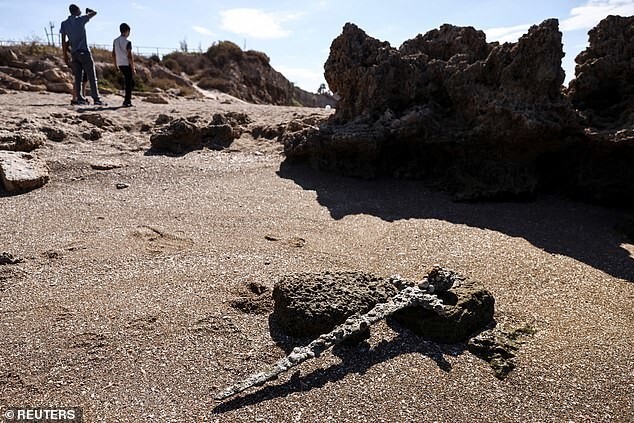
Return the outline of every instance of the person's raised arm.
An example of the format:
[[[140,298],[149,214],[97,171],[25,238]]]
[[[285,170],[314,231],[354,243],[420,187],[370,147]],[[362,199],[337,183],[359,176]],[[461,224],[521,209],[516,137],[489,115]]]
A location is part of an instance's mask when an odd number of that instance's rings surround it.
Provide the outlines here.
[[[89,8],[86,8],[86,14],[83,16],[87,17],[87,20],[89,20],[97,14],[97,12],[96,11]]]

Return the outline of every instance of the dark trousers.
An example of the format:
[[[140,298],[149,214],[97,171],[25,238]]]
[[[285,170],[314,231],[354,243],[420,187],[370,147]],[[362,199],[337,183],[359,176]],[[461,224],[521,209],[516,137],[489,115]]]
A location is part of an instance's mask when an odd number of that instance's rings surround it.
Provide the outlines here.
[[[77,100],[85,100],[81,92],[82,77],[84,72],[90,84],[91,96],[95,102],[100,100],[97,84],[94,62],[91,53],[88,51],[81,51],[79,52],[72,53],[72,61],[71,65],[74,73],[74,89],[77,95]]]
[[[120,69],[124,77],[124,85],[125,95],[124,102],[127,103],[131,102],[132,91],[134,87],[134,81],[132,73],[132,68],[129,66],[119,66],[119,70]]]

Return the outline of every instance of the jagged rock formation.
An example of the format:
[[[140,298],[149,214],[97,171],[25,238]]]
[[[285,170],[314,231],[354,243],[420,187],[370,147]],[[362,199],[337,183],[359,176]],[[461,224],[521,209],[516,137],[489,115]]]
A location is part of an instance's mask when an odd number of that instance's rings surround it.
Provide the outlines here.
[[[634,55],[634,17],[608,16],[589,32],[589,47],[577,56],[576,79],[572,80],[569,87],[568,95],[573,105],[582,112],[589,125],[600,129],[607,128],[621,128],[627,125],[631,128],[634,124],[634,66],[632,62]]]
[[[567,182],[571,192],[576,196],[597,202],[634,207],[634,112],[634,29],[634,17],[608,16],[589,32],[589,47],[577,56],[576,79],[571,81],[568,91],[568,96],[582,118],[586,127],[585,136],[581,142],[560,158],[559,163],[566,163],[561,179]]]
[[[532,193],[541,180],[539,159],[546,154],[562,150],[570,141],[570,137],[581,133],[575,114],[560,90],[565,75],[560,65],[563,52],[557,20],[552,19],[533,27],[515,44],[486,43],[485,34],[470,27],[464,28],[447,25],[404,43],[398,50],[367,35],[353,24],[347,24],[340,36],[333,41],[330,56],[325,66],[327,80],[331,88],[341,96],[334,119],[319,130],[286,140],[285,151],[290,159],[308,159],[319,167],[357,176],[370,177],[383,174],[438,179],[447,188],[466,198],[481,198]]]
[[[406,42],[398,49],[368,36],[354,24],[346,24],[341,35],[334,40],[325,66],[327,82],[341,96],[335,116],[322,126],[282,136],[288,160],[306,160],[316,167],[353,176],[370,177],[385,175],[429,180],[435,186],[454,193],[457,199],[478,199],[525,196],[541,189],[563,191],[594,201],[624,204],[634,199],[634,171],[630,164],[634,158],[632,118],[633,114],[634,71],[631,65],[633,39],[632,18],[608,17],[591,34],[591,47],[578,58],[578,80],[571,83],[570,97],[582,114],[577,113],[562,89],[564,75],[561,65],[563,53],[557,19],[549,19],[532,28],[516,43],[487,43],[483,32],[470,27],[443,26]],[[600,132],[607,124],[620,130]]]

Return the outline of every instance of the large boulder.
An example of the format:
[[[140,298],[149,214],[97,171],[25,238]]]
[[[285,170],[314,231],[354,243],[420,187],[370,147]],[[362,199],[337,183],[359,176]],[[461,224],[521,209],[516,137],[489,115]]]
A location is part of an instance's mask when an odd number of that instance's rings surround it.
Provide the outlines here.
[[[291,160],[307,160],[318,167],[355,176],[392,175],[439,180],[441,185],[465,198],[480,198],[530,194],[537,188],[542,178],[540,160],[544,156],[565,149],[582,131],[571,106],[561,92],[564,75],[561,65],[563,54],[558,22],[552,18],[532,28],[516,43],[486,43],[485,34],[472,28],[447,25],[406,42],[398,49],[369,36],[354,24],[346,24],[341,35],[334,40],[325,67],[325,75],[331,89],[341,96],[334,118],[317,129],[284,138],[286,156]]]
[[[6,191],[14,193],[26,191],[38,188],[46,184],[49,179],[49,171],[46,163],[27,153],[17,152],[0,151],[0,178]]]

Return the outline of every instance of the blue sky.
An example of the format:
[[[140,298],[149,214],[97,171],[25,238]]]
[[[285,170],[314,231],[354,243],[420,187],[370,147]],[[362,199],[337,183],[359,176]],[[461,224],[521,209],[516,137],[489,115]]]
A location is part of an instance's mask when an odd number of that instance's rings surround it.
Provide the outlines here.
[[[345,22],[354,22],[372,36],[398,47],[404,41],[447,23],[481,29],[486,32],[488,41],[515,41],[532,25],[552,17],[560,19],[560,28],[564,34],[564,50],[566,54],[563,65],[568,80],[574,75],[574,57],[587,45],[587,31],[608,14],[634,15],[634,0],[538,0],[526,1],[492,0],[417,1],[401,0],[313,0],[225,1],[181,0],[177,2],[162,0],[122,0],[94,1],[76,1],[82,9],[88,6],[100,12],[87,26],[89,43],[109,45],[118,34],[118,25],[125,20],[132,28],[131,41],[145,53],[161,48],[160,53],[177,48],[184,39],[190,50],[205,49],[215,41],[228,39],[243,47],[265,52],[271,59],[271,65],[298,86],[314,93],[323,81],[323,65],[328,56],[331,42],[341,31]],[[20,40],[46,39],[44,28],[51,21],[55,23],[57,33],[61,21],[67,17],[69,2],[45,0],[0,0],[0,40]]]

